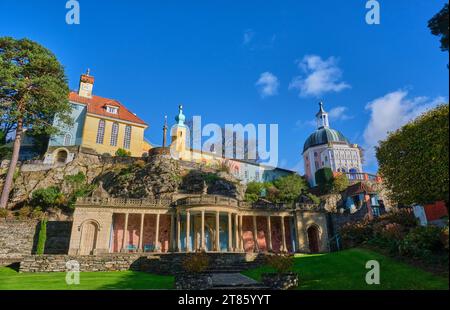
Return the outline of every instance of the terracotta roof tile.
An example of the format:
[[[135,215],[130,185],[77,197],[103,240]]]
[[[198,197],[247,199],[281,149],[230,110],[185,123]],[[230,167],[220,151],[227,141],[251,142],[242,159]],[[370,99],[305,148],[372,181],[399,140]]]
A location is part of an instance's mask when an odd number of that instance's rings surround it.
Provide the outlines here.
[[[69,100],[73,102],[84,104],[87,106],[87,112],[93,114],[106,117],[113,118],[134,123],[142,125],[147,125],[144,121],[135,115],[131,112],[117,100],[96,96],[95,95],[91,98],[87,98],[79,96],[77,92],[70,92]],[[118,114],[114,114],[106,112],[106,106],[112,106],[119,107]]]

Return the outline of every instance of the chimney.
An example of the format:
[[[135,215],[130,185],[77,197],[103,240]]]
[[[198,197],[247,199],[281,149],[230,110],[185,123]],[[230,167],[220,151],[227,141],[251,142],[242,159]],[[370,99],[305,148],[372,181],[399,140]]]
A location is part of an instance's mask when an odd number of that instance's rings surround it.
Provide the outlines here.
[[[79,96],[87,98],[92,98],[92,94],[94,82],[94,77],[90,75],[90,69],[88,69],[86,73],[81,75],[80,80],[78,94]]]

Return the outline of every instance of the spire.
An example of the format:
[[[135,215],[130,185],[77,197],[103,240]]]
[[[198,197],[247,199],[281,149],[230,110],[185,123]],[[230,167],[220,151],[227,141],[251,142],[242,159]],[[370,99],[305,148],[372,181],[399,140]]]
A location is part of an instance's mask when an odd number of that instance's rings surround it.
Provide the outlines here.
[[[175,119],[177,123],[178,126],[185,126],[184,122],[185,120],[186,119],[184,114],[183,113],[183,106],[181,105],[179,105],[179,113],[176,117]]]
[[[167,138],[166,138],[168,126],[167,123],[167,115],[165,115],[165,117],[163,129],[163,147],[166,147],[167,142]]]
[[[327,128],[329,127],[328,113],[324,110],[323,103],[321,100],[319,103],[319,110],[317,114],[316,113],[317,127],[318,129]]]

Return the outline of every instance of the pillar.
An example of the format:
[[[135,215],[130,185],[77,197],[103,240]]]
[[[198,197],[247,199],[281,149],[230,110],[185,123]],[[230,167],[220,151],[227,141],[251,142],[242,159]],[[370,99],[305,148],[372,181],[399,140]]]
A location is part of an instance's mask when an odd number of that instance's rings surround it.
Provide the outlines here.
[[[206,249],[205,236],[205,211],[202,211],[201,216],[201,249],[204,250]]]
[[[139,251],[143,251],[144,250],[143,247],[143,236],[144,220],[145,215],[143,212],[141,215],[140,229],[139,242]]]
[[[190,252],[191,251],[190,236],[190,211],[187,211],[186,214],[186,252]]]
[[[181,213],[177,212],[177,230],[176,228],[177,236],[177,252],[181,252],[181,223],[180,214]]]
[[[173,253],[174,252],[176,248],[175,239],[175,215],[173,212],[171,215],[170,232],[170,249]]]
[[[244,247],[243,232],[243,215],[239,216],[239,247],[240,251],[244,251]]]
[[[272,246],[272,242],[271,227],[271,217],[269,216],[267,216],[267,222],[268,238],[268,250],[271,251],[273,250]]]
[[[232,252],[232,247],[233,249],[232,242],[233,237],[232,224],[232,214],[230,213],[228,213],[228,252]]]
[[[259,249],[257,237],[257,219],[256,215],[253,215],[253,232],[254,248],[255,252],[258,252]]]
[[[125,219],[124,230],[122,244],[122,252],[127,252],[128,244],[127,245],[128,241],[127,235],[128,233],[128,218],[129,214],[127,212],[125,215]]]
[[[297,223],[297,219],[295,213],[294,214],[293,218],[292,216],[292,220],[294,227],[294,232],[295,236],[293,237],[294,239],[295,248],[294,252],[298,252],[299,250],[298,230]]]
[[[159,251],[161,249],[159,241],[159,234],[160,214],[158,213],[156,217],[156,225],[155,242],[155,251]]]
[[[282,226],[281,224],[282,230],[282,245],[283,249],[282,250],[283,252],[287,252],[286,240],[285,229],[285,225],[284,216],[281,216],[281,222]]]
[[[220,252],[220,213],[218,210],[216,213],[216,226],[215,243],[215,247],[216,251]]]
[[[239,218],[238,214],[235,214],[234,218],[235,220],[234,230],[235,236],[235,244],[234,251],[238,252],[239,250],[239,232],[238,216]]]

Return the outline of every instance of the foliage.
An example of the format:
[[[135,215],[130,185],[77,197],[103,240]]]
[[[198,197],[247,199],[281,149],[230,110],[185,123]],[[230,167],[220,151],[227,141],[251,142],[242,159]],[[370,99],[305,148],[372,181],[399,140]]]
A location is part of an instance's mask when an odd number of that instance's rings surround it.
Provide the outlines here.
[[[25,206],[20,209],[19,210],[17,214],[18,214],[19,219],[25,219],[29,217],[32,211],[32,208],[28,206]]]
[[[298,174],[291,174],[286,176],[281,177],[273,181],[273,184],[278,190],[277,196],[275,198],[275,202],[291,203],[297,200],[302,190],[308,189],[307,181]]]
[[[333,187],[333,173],[332,169],[328,167],[325,167],[320,169],[315,172],[315,176],[316,182],[322,194],[323,193],[330,193]]]
[[[71,191],[68,196],[67,206],[72,210],[77,198],[81,197],[85,197],[89,195],[95,188],[95,184],[87,184],[87,178],[83,172],[76,173],[78,174],[65,176],[65,181],[70,184]]]
[[[42,208],[38,207],[37,207],[32,210],[30,216],[31,214],[31,218],[35,219],[39,219],[44,218],[42,217],[46,214],[42,211]]]
[[[257,201],[261,195],[261,192],[265,189],[266,189],[267,184],[260,182],[253,182],[248,182],[245,194],[245,200],[248,202],[252,202],[252,203]]]
[[[333,177],[332,182],[332,192],[337,193],[339,193],[345,190],[346,190],[349,185],[349,181],[346,175],[341,173]]]
[[[441,49],[443,51],[448,51],[449,47],[449,10],[448,3],[445,3],[444,7],[435,15],[428,21],[428,26],[432,34],[440,37]]]
[[[343,244],[345,248],[348,248],[360,245],[370,240],[373,236],[373,232],[371,227],[368,221],[360,221],[362,222],[349,223],[345,224],[340,230],[340,234],[342,238]]]
[[[59,188],[55,186],[39,189],[32,193],[32,197],[30,203],[32,206],[39,207],[43,208],[45,210],[51,207],[60,207],[64,202],[64,196],[61,192]]]
[[[379,164],[379,170],[384,179],[384,183],[392,193],[392,198],[402,204],[409,205],[416,203],[423,204],[442,200],[448,203],[449,198],[449,104],[439,106],[425,113],[395,132],[391,133],[386,140],[382,141],[376,149],[376,154]]]
[[[0,209],[0,218],[7,218],[9,215],[9,211],[5,209]]]
[[[0,161],[6,159],[11,159],[12,152],[12,148],[6,145],[0,145]]]
[[[122,148],[120,148],[115,152],[115,156],[120,157],[129,157],[131,156],[131,152],[126,150]]]
[[[441,241],[441,229],[437,227],[431,226],[420,226],[410,231],[411,232],[404,238],[399,247],[400,254],[414,258],[426,258],[432,254],[442,251],[444,246]]]
[[[54,126],[54,119],[58,119],[58,123],[62,125],[71,125],[73,121],[71,117],[71,106],[68,100],[69,89],[63,67],[52,52],[37,43],[27,39],[16,40],[9,37],[1,37],[0,42],[0,98],[0,114],[2,118],[2,123],[13,124],[15,128],[15,141],[21,142],[25,130],[31,130],[35,135],[54,134],[58,132],[58,128]],[[13,173],[16,166],[20,148],[20,143],[14,143],[12,158],[4,185],[0,202],[0,208],[6,207],[13,180]]]
[[[277,273],[281,274],[290,272],[292,270],[294,262],[294,256],[289,254],[274,254],[276,255],[271,255],[267,256],[267,264],[271,267],[276,270]]]
[[[47,221],[46,219],[42,219],[40,223],[40,228],[38,237],[38,241],[36,250],[36,254],[39,255],[43,255],[45,250],[45,246],[47,235]]]
[[[320,198],[313,194],[308,192],[308,193],[305,194],[307,197],[313,201],[313,203],[317,205],[320,204],[321,200]]]
[[[140,159],[138,161],[137,159],[134,163],[134,165],[136,168],[143,169],[145,167],[146,163],[144,160]]]
[[[183,267],[186,272],[191,273],[201,273],[205,271],[206,271],[209,266],[209,259],[208,255],[204,252],[197,252],[187,256],[183,262]]]

